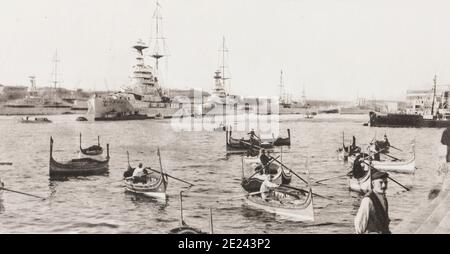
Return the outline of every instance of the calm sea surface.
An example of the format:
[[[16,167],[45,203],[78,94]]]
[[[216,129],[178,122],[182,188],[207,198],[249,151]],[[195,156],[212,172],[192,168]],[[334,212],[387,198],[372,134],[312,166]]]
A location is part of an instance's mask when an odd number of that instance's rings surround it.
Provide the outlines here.
[[[175,131],[170,120],[159,120],[116,122],[75,122],[75,115],[49,116],[53,124],[20,124],[17,117],[0,116],[0,161],[12,162],[14,166],[0,166],[0,176],[8,188],[47,197],[45,201],[5,191],[0,202],[0,233],[168,233],[170,229],[179,226],[179,191],[186,190],[183,205],[186,224],[209,231],[209,207],[213,207],[214,233],[353,233],[353,220],[362,197],[358,194],[349,192],[346,178],[335,179],[313,186],[313,192],[330,197],[335,201],[318,198],[314,199],[316,221],[312,223],[293,222],[280,219],[269,213],[249,208],[242,199],[237,199],[217,202],[218,199],[243,195],[240,185],[241,175],[241,157],[237,155],[225,156],[225,133],[216,131]],[[410,142],[415,139],[416,146],[416,165],[418,169],[414,175],[391,174],[392,178],[412,188],[408,193],[393,182],[389,182],[388,199],[393,228],[419,204],[426,199],[429,191],[437,182],[436,171],[440,137],[443,129],[376,128],[364,127],[362,123],[368,121],[367,116],[320,115],[313,119],[304,119],[302,115],[280,116],[280,130],[283,137],[287,128],[291,129],[292,147],[283,149],[283,161],[302,176],[306,176],[305,160],[309,157],[310,179],[317,180],[344,174],[348,171],[348,165],[338,160],[336,150],[342,143],[342,131],[346,136],[346,142],[350,143],[351,135],[356,135],[358,145],[369,143],[375,134],[380,140],[384,133],[388,134],[391,144],[406,151],[410,151]],[[109,175],[73,178],[66,181],[49,181],[49,140],[52,135],[54,139],[54,157],[58,160],[78,158],[79,132],[83,132],[83,147],[96,144],[98,134],[103,145],[110,143],[111,156]],[[129,151],[132,166],[140,162],[159,170],[159,164],[156,149],[159,145],[161,151],[162,163],[166,173],[196,184],[189,189],[182,183],[169,178],[167,203],[126,193],[120,180],[127,165],[126,151]],[[409,154],[391,150],[391,155],[408,159]],[[302,182],[294,177],[291,185],[302,186]],[[236,132],[233,137],[243,137],[245,132]],[[193,119],[194,124],[201,124],[202,119]]]

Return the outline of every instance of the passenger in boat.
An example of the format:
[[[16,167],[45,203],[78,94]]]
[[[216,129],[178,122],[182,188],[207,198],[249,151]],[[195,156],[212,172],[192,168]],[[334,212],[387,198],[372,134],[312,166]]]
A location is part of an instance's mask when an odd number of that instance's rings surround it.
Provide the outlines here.
[[[441,142],[442,144],[447,146],[446,162],[450,162],[450,127],[449,127],[443,131],[441,138]]]
[[[143,164],[141,163],[140,162],[138,166],[135,170],[134,168],[133,177],[133,181],[136,183],[140,182],[145,183],[147,182],[147,175],[146,171],[143,167]]]
[[[372,190],[362,199],[361,204],[354,221],[355,231],[358,234],[374,233],[383,234],[390,234],[389,226],[390,222],[388,211],[388,202],[385,195],[387,188],[387,180],[389,176],[387,173],[376,170],[373,170],[371,174],[371,180]]]
[[[275,188],[279,187],[279,184],[274,183],[273,180],[273,175],[266,175],[266,177],[262,184],[261,183],[260,191],[262,200],[267,202],[268,201],[270,200],[267,198],[273,195],[270,195],[272,190]]]

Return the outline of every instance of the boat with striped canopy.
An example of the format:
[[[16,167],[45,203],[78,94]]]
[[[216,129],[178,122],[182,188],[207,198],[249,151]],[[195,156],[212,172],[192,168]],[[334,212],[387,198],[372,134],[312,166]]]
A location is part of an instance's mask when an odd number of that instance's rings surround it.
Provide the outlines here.
[[[54,142],[52,137],[50,137],[50,148],[49,173],[50,177],[59,177],[82,176],[95,175],[104,174],[108,172],[109,168],[109,162],[110,158],[109,151],[109,144],[107,144],[107,157],[103,160],[99,159],[87,158],[83,158],[68,160],[70,161],[60,162],[56,161],[53,157],[53,144]]]

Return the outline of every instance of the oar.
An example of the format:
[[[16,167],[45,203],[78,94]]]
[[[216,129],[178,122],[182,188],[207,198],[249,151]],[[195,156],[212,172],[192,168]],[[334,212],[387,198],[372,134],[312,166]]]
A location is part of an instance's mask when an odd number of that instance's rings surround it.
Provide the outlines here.
[[[404,151],[391,145],[388,146],[392,148],[393,148],[399,151],[403,152]]]
[[[128,166],[131,167],[130,164],[129,153],[127,150],[127,158]]]
[[[26,193],[10,189],[2,187],[0,187],[0,190],[4,190],[20,194],[29,196],[37,198],[44,200],[48,199],[43,197],[42,197],[31,194]]]
[[[13,163],[11,162],[0,162],[0,165],[13,165]]]
[[[274,161],[278,162],[281,166],[287,169],[293,174],[299,178],[301,180],[307,184],[309,183],[297,174],[291,169],[286,166],[282,163],[276,159],[269,155],[269,157],[273,158],[274,160]]]
[[[401,160],[393,156],[383,153],[382,154],[395,160],[399,161]]]
[[[258,173],[260,172],[258,171],[254,172],[250,177],[246,178],[249,179],[251,178]],[[264,169],[268,166],[270,166],[270,165],[273,161],[274,160],[270,161],[269,162],[266,167],[265,165],[264,168]],[[279,155],[277,158],[280,157]]]
[[[194,186],[194,184],[188,182],[178,178],[172,176],[166,173],[164,173],[164,175],[170,177],[174,179],[190,185],[190,186]],[[155,171],[153,172],[159,173],[161,172],[150,168],[145,168],[148,170]]]
[[[257,192],[253,192],[241,195],[225,198],[220,198],[215,202],[219,202],[223,200],[238,199],[246,198],[246,197],[255,195],[265,193],[270,191],[259,191]]]
[[[281,187],[287,188],[291,189],[306,193],[308,193],[310,192],[299,188],[298,188],[287,185],[283,185],[283,184],[278,187]],[[313,195],[314,196],[326,199],[335,201],[334,199],[327,197],[314,193],[312,193]]]
[[[330,180],[339,178],[349,176],[350,173],[352,173],[352,171],[348,172],[347,174],[343,175],[341,175],[337,176],[324,179],[317,181],[315,181],[315,183],[319,183]]]
[[[392,178],[393,177],[388,176],[389,179],[396,183],[400,186],[407,190],[408,191],[410,191],[410,189],[405,186],[401,184],[397,181]],[[377,169],[371,165],[363,161],[363,163],[367,165],[373,169],[377,170],[379,169]]]

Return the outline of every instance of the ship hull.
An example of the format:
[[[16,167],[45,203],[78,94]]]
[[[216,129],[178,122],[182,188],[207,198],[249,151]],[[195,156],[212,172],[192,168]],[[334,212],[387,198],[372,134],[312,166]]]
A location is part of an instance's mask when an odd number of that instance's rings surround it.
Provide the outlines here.
[[[369,122],[369,126],[374,127],[403,127],[426,128],[443,128],[450,127],[450,120],[425,119],[420,115],[396,114],[379,115],[373,112],[369,113],[370,118]]]
[[[137,101],[133,103],[129,100],[124,98],[115,98],[111,96],[108,96],[104,98],[95,97],[90,100],[88,104],[88,114],[93,115],[94,121],[116,121],[139,120],[153,119],[157,116],[166,119],[178,116],[181,111],[179,108],[175,108],[169,103],[153,103]]]

